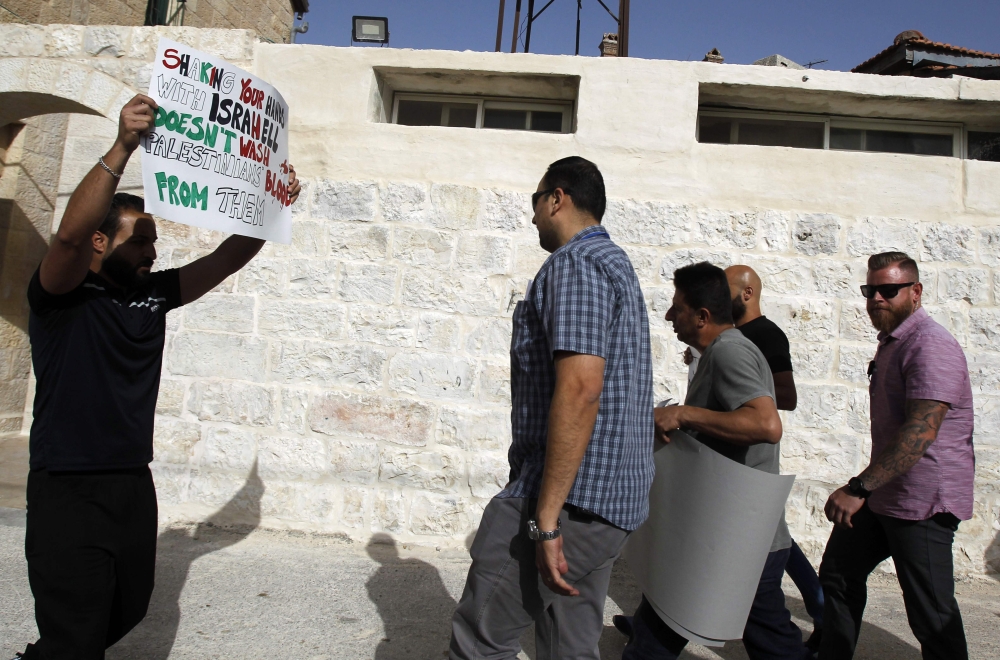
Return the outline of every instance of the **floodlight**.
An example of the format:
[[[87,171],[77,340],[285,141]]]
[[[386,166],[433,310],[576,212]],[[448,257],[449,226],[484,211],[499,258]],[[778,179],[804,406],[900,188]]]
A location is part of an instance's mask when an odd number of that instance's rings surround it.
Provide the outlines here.
[[[386,17],[354,16],[353,19],[352,42],[366,42],[384,44],[388,44],[389,40],[388,20]]]

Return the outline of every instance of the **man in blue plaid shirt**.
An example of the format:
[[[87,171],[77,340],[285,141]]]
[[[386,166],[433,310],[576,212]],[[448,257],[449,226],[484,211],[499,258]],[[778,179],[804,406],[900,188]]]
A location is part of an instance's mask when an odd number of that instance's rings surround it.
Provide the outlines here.
[[[509,453],[510,481],[486,508],[471,553],[473,561],[461,601],[454,615],[450,658],[514,658],[520,650],[519,636],[534,621],[537,658],[599,658],[598,641],[603,630],[603,610],[611,569],[629,535],[648,515],[648,491],[653,477],[652,444],[654,433],[652,375],[648,320],[642,292],[629,259],[599,223],[607,206],[603,179],[594,163],[572,156],[551,164],[531,199],[541,247],[551,253],[515,311],[511,346],[512,444]]]

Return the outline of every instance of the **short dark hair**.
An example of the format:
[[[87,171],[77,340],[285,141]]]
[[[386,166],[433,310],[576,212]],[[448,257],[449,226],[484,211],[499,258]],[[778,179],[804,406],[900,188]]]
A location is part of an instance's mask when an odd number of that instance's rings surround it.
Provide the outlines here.
[[[713,322],[720,325],[733,323],[731,292],[725,272],[720,268],[708,262],[704,261],[675,269],[673,282],[676,290],[680,292],[686,304],[696,310],[704,308],[710,312]]]
[[[99,227],[97,231],[108,237],[109,244],[113,240],[121,228],[122,222],[121,216],[123,210],[131,210],[140,213],[145,213],[144,204],[144,199],[132,194],[119,192],[114,195],[108,212],[104,220]]]
[[[547,169],[544,179],[546,188],[562,188],[571,198],[576,208],[591,215],[600,223],[606,210],[606,194],[603,176],[595,164],[581,157],[573,156],[554,161]]]
[[[891,251],[872,255],[868,261],[868,271],[878,271],[897,264],[900,270],[907,272],[914,282],[919,282],[919,269],[917,264],[907,253],[899,251]]]

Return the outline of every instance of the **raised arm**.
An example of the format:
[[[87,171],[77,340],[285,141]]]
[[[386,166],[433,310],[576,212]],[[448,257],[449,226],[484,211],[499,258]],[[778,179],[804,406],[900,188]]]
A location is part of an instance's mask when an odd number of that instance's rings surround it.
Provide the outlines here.
[[[40,279],[42,286],[48,293],[58,295],[71,291],[83,281],[92,261],[94,235],[107,215],[119,180],[99,164],[95,164],[72,194],[59,227],[40,266]],[[118,136],[113,146],[103,157],[104,164],[117,175],[122,173],[133,151],[138,147],[141,136],[150,130],[153,124],[157,105],[151,98],[140,94],[129,101],[120,112]]]
[[[591,355],[556,351],[555,358],[556,382],[549,415],[545,463],[536,512],[536,520],[540,531],[550,531],[556,529],[561,510],[572,487],[592,436],[597,417],[604,379],[605,359]],[[552,591],[565,595],[579,595],[578,591],[565,582],[562,577],[569,569],[562,550],[562,536],[550,541],[538,541],[536,555],[536,564],[545,583]]]
[[[673,430],[686,428],[715,437],[737,446],[748,446],[765,443],[775,444],[779,442],[782,436],[782,424],[773,399],[769,396],[762,396],[750,400],[732,412],[718,412],[692,406],[670,406],[654,409],[657,436],[667,442],[666,434]]]
[[[216,287],[228,277],[242,268],[260,251],[264,244],[264,240],[239,235],[235,235],[226,239],[210,254],[182,267],[179,272],[182,305],[195,301]],[[301,189],[294,168],[289,165],[289,196],[292,204],[296,201]]]

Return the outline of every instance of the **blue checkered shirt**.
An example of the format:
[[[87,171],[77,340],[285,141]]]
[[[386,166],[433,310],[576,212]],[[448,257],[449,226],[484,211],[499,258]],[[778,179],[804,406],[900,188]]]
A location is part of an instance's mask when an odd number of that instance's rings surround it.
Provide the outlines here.
[[[549,409],[555,386],[554,350],[601,356],[606,362],[603,388],[594,432],[566,502],[601,516],[618,527],[630,531],[641,525],[648,515],[648,493],[654,473],[652,450],[654,432],[652,372],[648,319],[640,285],[626,253],[611,241],[605,229],[599,225],[586,228],[547,258],[513,316],[513,332],[511,345],[512,441],[509,456],[511,482],[497,497],[538,497],[545,460]]]

